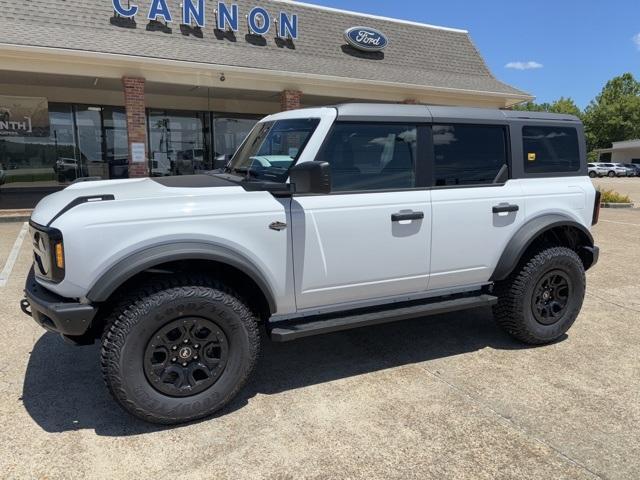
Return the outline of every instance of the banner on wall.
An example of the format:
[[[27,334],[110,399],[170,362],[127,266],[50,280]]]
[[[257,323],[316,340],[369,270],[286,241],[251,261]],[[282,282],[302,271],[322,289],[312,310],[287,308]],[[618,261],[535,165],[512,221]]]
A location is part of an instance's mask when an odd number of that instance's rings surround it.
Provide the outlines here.
[[[40,137],[49,137],[49,127],[48,100],[43,97],[34,97],[4,96],[0,95],[0,137],[13,136]]]

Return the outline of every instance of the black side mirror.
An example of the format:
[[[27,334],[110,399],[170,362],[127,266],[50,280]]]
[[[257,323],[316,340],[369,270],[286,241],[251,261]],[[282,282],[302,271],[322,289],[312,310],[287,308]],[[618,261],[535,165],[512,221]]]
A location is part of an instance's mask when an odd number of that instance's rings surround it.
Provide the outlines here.
[[[295,165],[290,172],[290,181],[293,187],[293,192],[300,194],[327,194],[331,193],[331,168],[329,163],[312,161]]]

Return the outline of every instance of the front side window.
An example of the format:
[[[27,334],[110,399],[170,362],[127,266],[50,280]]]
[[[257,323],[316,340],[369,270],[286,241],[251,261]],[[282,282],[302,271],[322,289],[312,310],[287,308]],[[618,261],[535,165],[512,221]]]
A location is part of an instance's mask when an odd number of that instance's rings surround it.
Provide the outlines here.
[[[437,187],[465,185],[478,185],[494,183],[503,166],[507,165],[507,146],[505,128],[501,126],[467,125],[433,125],[434,154],[434,182]]]
[[[230,173],[237,174],[253,179],[283,183],[288,177],[289,169],[295,164],[314,131],[319,123],[319,119],[293,119],[259,123],[253,130],[233,157],[226,170]]]
[[[568,127],[539,127],[523,127],[524,157],[525,169],[526,173],[545,173],[574,172],[580,169],[580,156],[577,129]]]
[[[326,161],[331,165],[332,191],[356,191],[401,189],[412,188],[416,186],[417,126],[408,124],[360,123],[336,123],[317,159],[319,161]]]

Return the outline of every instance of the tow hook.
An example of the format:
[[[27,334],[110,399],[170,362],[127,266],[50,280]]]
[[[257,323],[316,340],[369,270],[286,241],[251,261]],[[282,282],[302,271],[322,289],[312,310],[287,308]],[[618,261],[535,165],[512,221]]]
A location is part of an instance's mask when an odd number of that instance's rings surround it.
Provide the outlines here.
[[[23,312],[24,313],[29,316],[32,316],[31,307],[29,301],[25,298],[20,301],[20,307]]]

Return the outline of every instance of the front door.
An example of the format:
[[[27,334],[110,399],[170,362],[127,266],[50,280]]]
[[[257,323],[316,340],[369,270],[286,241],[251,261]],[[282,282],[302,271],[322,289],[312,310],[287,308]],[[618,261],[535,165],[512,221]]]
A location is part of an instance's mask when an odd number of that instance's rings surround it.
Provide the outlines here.
[[[431,239],[431,207],[429,189],[418,187],[416,162],[419,157],[416,125],[371,123],[336,123],[317,159],[329,162],[332,168],[332,195],[295,196],[292,203],[292,219],[296,299],[298,311],[318,307],[350,307],[361,302],[423,292],[428,289]]]

